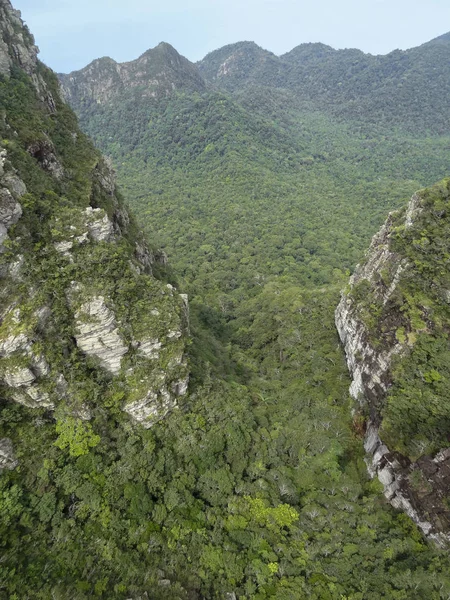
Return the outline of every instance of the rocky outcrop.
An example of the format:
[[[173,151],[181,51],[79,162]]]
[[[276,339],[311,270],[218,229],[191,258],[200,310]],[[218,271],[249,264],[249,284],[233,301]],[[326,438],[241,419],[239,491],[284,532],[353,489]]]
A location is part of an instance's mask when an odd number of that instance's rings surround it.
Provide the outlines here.
[[[37,49],[32,38],[8,0],[0,0],[0,74],[12,95],[17,94],[15,78],[21,69],[22,101],[30,122],[22,136],[22,122],[14,111],[3,109],[0,120],[0,304],[0,380],[2,399],[34,409],[51,421],[68,415],[87,422],[104,403],[121,407],[124,420],[130,418],[148,428],[168,414],[187,391],[189,376],[184,347],[188,332],[186,296],[181,297],[174,287],[152,276],[152,264],[166,261],[164,253],[151,250],[131,219],[117,191],[113,170],[78,129],[74,117],[62,103],[53,76],[37,59]],[[195,86],[196,69],[169,47],[162,46],[131,64],[118,67],[122,79],[139,87],[152,72],[157,75],[158,82],[148,83],[150,92],[157,87],[164,95],[170,73],[179,73],[181,79],[189,72]],[[0,467],[15,463],[11,448],[7,441],[0,442]]]
[[[30,78],[34,86],[40,100],[45,103],[50,113],[54,113],[56,109],[54,99],[43,77],[37,70],[38,62],[37,56],[39,51],[30,32],[24,25],[21,19],[21,13],[13,8],[9,0],[0,0],[0,74],[6,75],[10,75],[11,69],[15,66],[20,67]]]
[[[28,148],[29,154],[35,158],[43,169],[48,172],[58,180],[62,178],[64,174],[64,170],[55,153],[55,150],[52,143],[48,140],[40,140],[31,144]]]
[[[205,90],[205,84],[196,66],[178,53],[173,47],[166,43],[161,43],[156,47],[147,51],[136,60],[125,63],[117,63],[110,58],[106,57],[95,60],[82,70],[59,76],[65,97],[70,104],[75,107],[80,103],[88,103],[105,104],[113,102],[115,98],[128,91],[143,97],[156,98],[168,96],[177,90],[195,91],[200,92]]]
[[[87,218],[87,226],[91,237],[96,241],[109,241],[113,238],[114,232],[113,225],[106,214],[102,209],[98,208],[87,207],[85,211]]]
[[[19,463],[15,456],[14,451],[12,440],[8,438],[2,438],[0,441],[0,472],[4,469],[11,470],[15,469]]]
[[[106,305],[105,300],[102,296],[92,298],[87,302],[82,305],[75,315],[76,321],[76,333],[75,335],[78,347],[86,354],[97,358],[105,369],[116,375],[121,370],[121,359],[127,353],[128,349],[121,339],[114,314]]]
[[[38,50],[30,33],[24,27],[21,20],[21,13],[13,8],[9,0],[1,0],[0,5],[0,21],[1,25],[0,30],[1,35],[0,42],[0,72],[8,76],[14,64],[18,64],[28,75],[34,76],[36,67]]]
[[[350,394],[357,402],[362,413],[367,415],[364,446],[367,453],[367,464],[370,475],[378,478],[383,485],[385,496],[392,506],[407,513],[421,529],[425,535],[440,545],[450,544],[450,513],[446,500],[450,484],[450,450],[444,448],[434,456],[423,456],[416,460],[412,460],[398,452],[392,451],[382,439],[383,408],[393,382],[392,366],[394,360],[405,360],[413,345],[416,335],[411,326],[407,332],[399,326],[405,322],[405,317],[394,301],[394,297],[404,281],[410,281],[417,276],[414,265],[403,253],[395,251],[392,241],[395,231],[413,227],[417,218],[424,212],[424,194],[418,193],[412,197],[403,217],[396,215],[396,224],[391,214],[379,233],[374,236],[364,264],[358,266],[350,281],[348,290],[343,293],[335,317],[337,330],[345,350],[348,366],[352,379]]]
[[[4,149],[0,151],[0,253],[3,244],[8,237],[7,232],[12,225],[16,224],[22,215],[22,208],[19,202],[20,198],[26,193],[26,187],[23,181],[17,176],[15,171],[7,159],[7,151]]]

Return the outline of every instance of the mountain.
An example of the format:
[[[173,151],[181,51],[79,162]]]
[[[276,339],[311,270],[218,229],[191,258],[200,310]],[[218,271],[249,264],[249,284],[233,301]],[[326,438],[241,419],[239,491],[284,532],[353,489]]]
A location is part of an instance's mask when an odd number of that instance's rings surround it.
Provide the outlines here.
[[[123,205],[111,169],[78,128],[74,116],[61,101],[56,78],[37,61],[33,41],[8,3],[3,3],[2,38],[9,43],[3,46],[2,65],[4,79],[2,87],[2,145],[1,158],[2,230],[2,382],[4,396],[31,408],[58,410],[61,418],[66,414],[85,415],[89,422],[95,407],[89,400],[105,393],[105,385],[112,391],[119,378],[123,408],[133,417],[150,425],[176,404],[176,394],[186,391],[187,381],[182,324],[185,299],[152,276],[152,265],[156,259]],[[137,301],[134,308],[127,307],[127,295],[132,289]],[[151,378],[140,373],[144,369],[155,372]],[[80,360],[86,360],[86,367],[80,368]],[[29,74],[27,80],[18,68]]]
[[[210,53],[195,65],[179,55],[170,45],[163,43],[130,63],[118,64],[110,58],[98,59],[80,71],[59,76],[67,99],[77,110],[82,112],[87,108],[84,104],[94,101],[101,104],[131,93],[140,96],[158,97],[170,95],[173,91],[203,92],[205,87],[241,96],[244,91],[253,96],[260,96],[260,102],[265,103],[264,89],[280,89],[288,91],[300,107],[319,109],[342,121],[357,122],[359,127],[374,124],[402,129],[413,135],[446,134],[447,128],[450,43],[448,33],[418,47],[404,51],[396,50],[386,55],[373,56],[356,49],[337,50],[320,43],[302,44],[280,57],[259,47],[253,42],[242,42],[228,45]]]
[[[308,102],[340,119],[361,121],[367,123],[384,123],[406,129],[413,133],[430,131],[441,134],[445,133],[447,127],[448,103],[448,66],[450,54],[449,36],[447,34],[419,47],[404,51],[396,50],[384,56],[374,56],[355,49],[335,50],[328,46],[318,43],[302,44],[278,58],[253,45],[239,44],[225,47],[206,56],[199,64],[199,68],[207,83],[217,89],[235,91],[243,86],[255,85],[286,88],[294,92],[299,101]]]
[[[163,42],[154,48],[147,51],[136,60],[126,63],[118,63],[107,57],[95,60],[89,65],[80,71],[65,75],[59,75],[66,99],[74,105],[88,105],[92,102],[103,104],[127,92],[136,96],[153,98],[167,96],[175,90],[179,91],[200,92],[204,90],[205,85],[195,66],[182,56],[169,44]]]
[[[203,60],[198,63],[199,72],[208,84],[217,86],[225,90],[232,91],[246,84],[254,82],[259,83],[269,81],[273,83],[277,78],[280,67],[278,58],[272,53],[262,49],[253,42],[241,42],[234,44],[228,45],[208,54]]]
[[[349,368],[353,378],[350,392],[360,405],[360,413],[367,416],[365,447],[371,457],[370,468],[384,485],[384,493],[393,506],[404,509],[418,524],[424,533],[444,544],[450,527],[450,510],[448,504],[448,491],[450,487],[450,408],[448,393],[450,347],[448,333],[450,323],[448,254],[449,224],[448,212],[450,180],[446,179],[433,187],[417,192],[404,210],[391,214],[379,233],[375,236],[365,261],[356,270],[336,312],[337,327],[346,351]]]
[[[228,293],[237,277],[240,285],[255,287],[247,273],[254,270],[261,278],[284,272],[305,283],[312,279],[328,284],[339,271],[353,268],[377,227],[381,225],[387,210],[399,207],[414,191],[445,176],[448,168],[447,99],[429,91],[450,80],[446,60],[435,69],[428,69],[428,58],[417,66],[420,79],[401,105],[400,91],[382,93],[383,85],[391,88],[400,82],[392,75],[401,56],[411,65],[408,52],[376,58],[356,50],[336,51],[322,44],[304,44],[280,58],[247,41],[215,50],[196,66],[206,85],[205,91],[174,90],[164,97],[136,96],[133,91],[140,79],[130,80],[128,88],[112,98],[85,103],[73,95],[65,75],[61,83],[80,119],[81,126],[113,160],[135,211],[170,253],[179,257],[178,273],[190,273],[185,283],[190,286],[197,261],[204,260],[199,249],[205,245],[215,247],[216,269],[202,285]],[[69,75],[89,98],[111,78],[91,79],[82,71]],[[196,229],[201,231],[197,244],[183,243],[186,221],[196,214]],[[282,241],[285,265],[280,268],[276,250],[268,262],[264,252],[273,248],[274,230]],[[241,249],[232,244],[238,239],[248,241],[248,264],[242,263]],[[220,243],[208,226],[211,221],[218,222],[223,233]],[[311,248],[306,251],[294,243],[298,236],[305,235]],[[249,219],[235,219],[235,204]],[[329,215],[331,206],[333,221],[316,217],[323,212]],[[226,269],[231,253],[234,269]],[[413,49],[420,55],[427,50]]]
[[[0,598],[144,599],[167,600],[302,598],[411,598],[439,600],[450,594],[448,554],[431,546],[413,521],[384,501],[379,483],[368,476],[364,459],[362,418],[351,418],[355,406],[347,392],[350,381],[334,323],[334,310],[349,273],[389,209],[403,205],[403,198],[447,167],[447,137],[411,138],[381,127],[356,131],[323,113],[300,108],[291,90],[265,88],[266,106],[260,106],[260,96],[173,88],[169,77],[154,97],[152,84],[134,73],[132,83],[115,96],[103,81],[86,83],[86,98],[78,106],[83,126],[114,161],[122,187],[139,215],[133,218],[116,187],[111,167],[79,129],[75,116],[61,98],[56,76],[37,60],[33,38],[7,0],[0,0],[0,132],[1,306],[0,347]],[[152,247],[139,227],[152,232]],[[189,315],[185,298],[177,290],[189,291]],[[169,73],[167,64],[152,71]]]

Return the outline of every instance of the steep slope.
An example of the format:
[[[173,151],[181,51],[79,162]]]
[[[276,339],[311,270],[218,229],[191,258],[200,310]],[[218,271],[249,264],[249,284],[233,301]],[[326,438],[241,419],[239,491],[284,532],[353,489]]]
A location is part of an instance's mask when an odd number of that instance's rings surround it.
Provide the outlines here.
[[[36,377],[18,387],[3,385],[0,410],[0,598],[139,599],[167,600],[303,598],[410,598],[440,600],[450,594],[449,560],[430,549],[411,521],[381,502],[378,488],[367,477],[360,445],[350,426],[345,364],[332,319],[340,285],[322,285],[325,277],[341,279],[326,262],[344,268],[345,232],[334,231],[341,244],[334,244],[332,221],[355,229],[360,209],[377,201],[380,213],[400,188],[364,188],[354,169],[312,155],[290,165],[291,148],[282,128],[259,116],[247,121],[247,112],[220,94],[138,99],[136,117],[135,135],[142,136],[141,125],[156,127],[144,142],[157,138],[144,179],[140,170],[147,156],[144,146],[132,146],[116,119],[104,140],[130,169],[128,180],[141,187],[142,205],[156,214],[150,226],[180,232],[172,242],[188,271],[184,276],[196,293],[191,305],[193,383],[183,407],[146,429],[123,411],[144,390],[156,391],[164,405],[159,368],[167,374],[165,389],[174,397],[184,389],[171,387],[186,370],[179,362],[185,338],[179,334],[186,316],[177,292],[149,275],[162,269],[166,256],[148,251],[132,220],[130,224],[105,163],[77,128],[72,112],[60,101],[54,76],[38,62],[30,71],[44,86],[37,97],[34,83],[13,58],[12,69],[0,77],[1,105],[8,121],[2,130],[7,156],[4,166],[4,268],[5,308],[16,298],[25,309],[5,320],[5,330],[30,338],[30,354],[22,347],[16,364],[5,358],[11,373]],[[29,404],[29,389],[34,385],[56,405],[38,408],[18,403],[12,396],[19,391]],[[15,22],[14,33],[29,37],[6,0],[0,0],[6,23]],[[319,121],[319,144],[328,144],[330,121]],[[299,203],[298,179],[283,180],[299,170],[306,181]],[[335,171],[349,175],[345,190],[336,186]],[[316,148],[309,121],[305,134],[308,152]],[[239,136],[227,143],[225,136],[231,122]],[[7,46],[8,56],[16,57],[19,40]],[[61,372],[65,378],[58,393],[53,384]],[[356,203],[359,208],[349,212],[346,194]],[[122,147],[114,145],[114,133],[120,130]],[[52,371],[41,376],[45,368],[41,354]],[[107,127],[94,120],[103,136]],[[49,306],[50,314],[32,311]],[[408,162],[415,156],[408,145]],[[296,138],[294,147],[306,151]]]
[[[232,91],[252,82],[259,84],[263,82],[273,84],[277,82],[277,78],[280,67],[280,61],[274,54],[263,49],[253,42],[240,42],[235,44],[230,44],[208,54],[198,65],[200,73],[209,84],[225,90]]]
[[[208,287],[226,293],[242,285],[256,287],[249,272],[265,277],[280,274],[294,276],[301,282],[329,283],[343,270],[353,268],[371,236],[380,225],[387,211],[398,206],[416,189],[446,175],[448,137],[423,137],[401,133],[392,127],[340,121],[311,102],[302,105],[295,90],[272,86],[268,73],[282,60],[250,43],[246,42],[215,51],[199,68],[208,68],[210,78],[231,55],[232,72],[221,78],[233,84],[225,93],[212,88],[202,93],[174,92],[163,98],[134,96],[133,86],[101,104],[93,102],[85,106],[76,98],[72,101],[83,128],[113,160],[133,208],[170,254],[176,257],[178,270],[189,286],[198,273],[197,264],[205,260],[203,248],[212,248],[216,268],[202,282],[202,294]],[[80,72],[72,75],[80,87],[97,85]],[[322,53],[335,54],[335,50],[320,46]],[[220,230],[220,237],[209,226],[213,221]],[[186,224],[190,222],[192,227],[186,237]],[[233,269],[226,268],[232,259]],[[242,249],[235,241],[242,240]]]
[[[1,31],[5,49],[0,93],[2,110],[1,191],[2,290],[1,371],[4,396],[27,406],[64,410],[76,414],[91,414],[92,378],[98,371],[98,388],[94,397],[109,387],[109,394],[118,394],[125,410],[138,420],[150,424],[174,406],[176,394],[186,390],[186,366],[183,359],[182,320],[184,301],[171,289],[151,276],[153,257],[117,195],[112,171],[79,131],[74,117],[60,100],[56,77],[38,62],[32,40],[7,2],[3,2]]]
[[[449,268],[449,211],[450,179],[433,187],[416,193],[405,210],[390,215],[384,226],[374,238],[365,261],[355,272],[336,312],[336,324],[346,351],[348,364],[353,380],[350,390],[367,419],[365,447],[370,457],[369,470],[383,482],[385,495],[394,506],[407,511],[425,533],[441,543],[450,540],[450,448],[450,406],[448,393],[450,377],[449,362],[450,351]]]
[[[147,51],[136,60],[126,63],[116,63],[113,59],[106,57],[95,60],[82,70],[66,75],[59,75],[65,98],[75,107],[85,107],[92,103],[105,104],[127,92],[135,97],[144,97],[157,98],[170,95],[174,90],[190,92],[203,91],[205,86],[196,66],[180,55],[170,44],[161,43],[154,48]]]
[[[294,92],[299,103],[309,103],[343,120],[353,120],[363,124],[384,124],[409,131],[414,134],[429,132],[445,134],[447,130],[449,106],[448,102],[450,83],[449,65],[450,45],[448,34],[415,48],[405,51],[396,50],[386,55],[374,56],[355,49],[335,50],[323,44],[302,44],[279,58],[249,44],[239,44],[227,46],[208,55],[198,63],[200,71],[209,85],[219,89],[235,92],[246,86],[254,86],[284,88]]]

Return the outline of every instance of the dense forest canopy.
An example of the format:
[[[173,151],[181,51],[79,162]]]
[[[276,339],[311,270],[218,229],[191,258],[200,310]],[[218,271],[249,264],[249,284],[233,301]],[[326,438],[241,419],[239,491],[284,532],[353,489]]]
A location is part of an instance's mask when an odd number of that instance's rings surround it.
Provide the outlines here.
[[[449,556],[430,545],[406,515],[392,509],[383,499],[378,481],[368,478],[362,445],[363,423],[352,417],[348,372],[334,325],[334,310],[342,288],[389,210],[402,206],[415,190],[443,177],[448,169],[449,134],[443,125],[447,109],[448,64],[440,57],[449,47],[435,43],[407,54],[368,58],[355,51],[336,52],[324,46],[300,47],[280,60],[250,44],[239,45],[237,76],[222,84],[212,76],[237,48],[226,48],[205,59],[198,68],[178,58],[166,45],[157,49],[157,71],[166,73],[150,94],[141,80],[101,100],[103,75],[118,71],[109,61],[96,65],[96,101],[88,88],[80,95],[64,88],[79,115],[82,128],[115,163],[120,186],[151,241],[169,255],[153,266],[157,286],[169,283],[190,294],[190,390],[178,409],[148,430],[133,423],[122,413],[123,386],[112,386],[103,369],[76,356],[76,369],[89,368],[93,385],[83,390],[93,416],[88,422],[42,408],[29,408],[6,399],[1,401],[0,437],[12,440],[20,467],[2,472],[0,479],[0,597],[7,599],[90,598],[339,600],[444,599],[450,595]],[[71,218],[71,205],[85,201],[92,166],[99,158],[74,121],[73,113],[60,102],[52,116],[36,93],[32,77],[16,64],[11,73],[0,75],[1,143],[26,183],[30,196],[23,215],[33,232],[30,274],[45,265],[49,288],[60,275],[53,265],[51,217]],[[91,265],[94,279],[105,269],[112,291],[124,300],[122,311],[142,309],[146,291],[133,284],[126,242],[115,249],[103,243],[97,255],[67,266],[66,278]],[[47,136],[68,174],[69,187],[64,191],[28,151],[30,140]],[[403,104],[391,99],[399,76],[379,87],[380,73],[398,68],[405,76]],[[436,108],[416,128],[415,97]],[[39,63],[39,73],[58,98],[54,76]],[[20,224],[9,233],[16,246],[22,242]],[[440,102],[428,84],[429,79],[443,89]],[[427,71],[430,59],[440,65],[435,78]],[[167,90],[176,64],[176,89]],[[303,86],[309,64],[311,88]],[[18,283],[22,294],[29,290],[27,281]],[[82,74],[74,78],[78,91],[83,84]],[[358,79],[358,59],[365,77]],[[415,98],[405,92],[413,85]],[[80,139],[76,155],[71,148]]]

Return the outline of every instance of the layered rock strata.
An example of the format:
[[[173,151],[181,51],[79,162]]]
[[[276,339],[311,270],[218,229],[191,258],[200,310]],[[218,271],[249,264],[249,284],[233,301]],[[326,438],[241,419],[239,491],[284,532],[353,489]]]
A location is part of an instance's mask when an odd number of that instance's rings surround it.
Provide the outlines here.
[[[0,0],[0,74],[11,97],[16,94],[23,107],[20,115],[13,109],[0,107],[0,381],[3,400],[16,402],[51,420],[53,413],[60,420],[65,414],[88,421],[104,403],[119,406],[126,421],[129,417],[148,428],[169,413],[187,391],[189,376],[184,344],[188,333],[187,299],[172,286],[153,277],[152,264],[166,261],[165,255],[150,248],[130,216],[117,190],[113,170],[79,130],[74,116],[61,99],[56,77],[38,61],[33,38],[8,0]],[[0,439],[0,468],[12,468],[16,463],[9,437]],[[174,69],[181,68],[170,49],[162,48],[168,55]],[[24,117],[30,121],[26,131],[22,131]]]
[[[413,519],[426,536],[442,547],[450,542],[450,512],[448,504],[448,496],[450,489],[450,449],[443,448],[433,456],[423,456],[413,461],[398,452],[392,451],[382,439],[383,408],[393,382],[393,362],[406,359],[414,344],[415,333],[412,329],[408,335],[391,335],[390,330],[404,318],[392,298],[402,284],[418,276],[415,265],[410,263],[408,258],[394,250],[392,241],[396,231],[413,227],[425,208],[423,195],[419,192],[413,196],[402,217],[396,216],[396,227],[391,214],[379,232],[374,236],[364,264],[358,266],[350,281],[348,289],[343,294],[335,315],[337,329],[345,350],[348,366],[352,379],[350,393],[359,405],[362,413],[367,414],[364,445],[367,455],[368,470],[372,477],[377,476],[384,489],[384,494],[392,506],[405,512]],[[364,301],[358,299],[357,289],[362,286],[366,296],[370,295],[373,303],[366,313],[360,308]],[[382,320],[371,327],[366,322],[372,318],[370,311],[378,311],[376,319]],[[411,485],[414,476],[422,481],[422,485]]]

